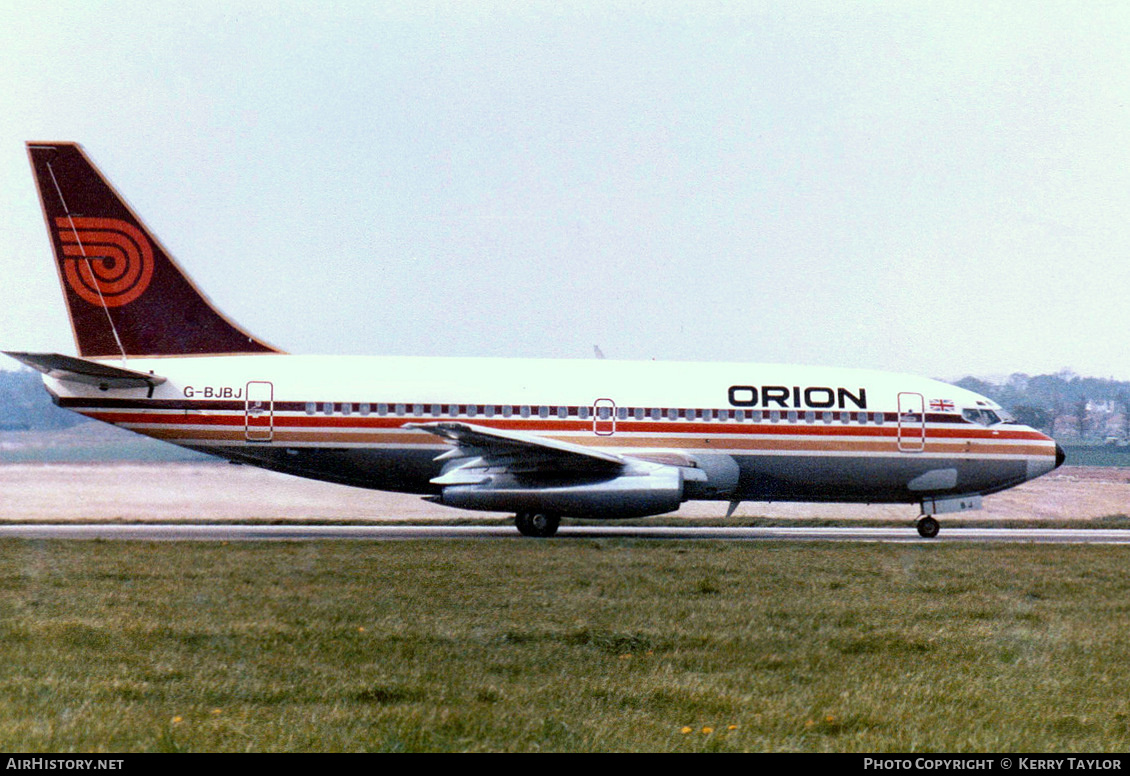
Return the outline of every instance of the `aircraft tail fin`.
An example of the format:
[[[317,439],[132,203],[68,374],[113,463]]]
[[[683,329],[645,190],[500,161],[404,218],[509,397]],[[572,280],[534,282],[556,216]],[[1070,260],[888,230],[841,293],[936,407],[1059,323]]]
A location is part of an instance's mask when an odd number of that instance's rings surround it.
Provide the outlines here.
[[[75,142],[28,142],[27,147],[79,355],[86,358],[100,358],[271,353],[281,352],[251,335],[221,313],[196,286]]]

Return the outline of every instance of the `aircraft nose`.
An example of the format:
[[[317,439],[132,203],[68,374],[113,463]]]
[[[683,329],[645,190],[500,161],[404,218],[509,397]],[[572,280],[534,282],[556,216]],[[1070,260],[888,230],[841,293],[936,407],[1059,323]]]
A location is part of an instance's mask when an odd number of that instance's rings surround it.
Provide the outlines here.
[[[1057,443],[1056,446],[1056,451],[1055,468],[1059,468],[1062,464],[1063,465],[1066,459],[1066,454],[1062,447]]]

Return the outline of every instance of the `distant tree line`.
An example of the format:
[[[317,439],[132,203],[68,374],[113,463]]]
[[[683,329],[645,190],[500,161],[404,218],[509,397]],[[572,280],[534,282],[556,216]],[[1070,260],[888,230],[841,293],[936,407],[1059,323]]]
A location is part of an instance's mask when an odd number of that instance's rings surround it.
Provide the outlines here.
[[[0,371],[0,431],[27,430],[49,430],[66,428],[87,421],[83,417],[55,406],[46,392],[39,373],[25,369],[17,371]]]
[[[1067,369],[1053,375],[1030,376],[1022,373],[1012,374],[1002,385],[971,377],[965,377],[954,384],[991,398],[1013,414],[1021,422],[1049,433],[1093,441],[1130,440],[1130,382],[1079,376]]]

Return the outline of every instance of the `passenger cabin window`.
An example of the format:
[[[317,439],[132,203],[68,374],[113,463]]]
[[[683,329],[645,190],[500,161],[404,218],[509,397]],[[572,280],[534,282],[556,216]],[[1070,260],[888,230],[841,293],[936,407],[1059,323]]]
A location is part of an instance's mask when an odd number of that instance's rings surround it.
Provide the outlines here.
[[[371,412],[371,405],[368,403],[361,403],[359,406],[359,411],[362,416],[368,416]]]
[[[405,415],[406,411],[406,405],[401,403],[395,404],[395,409],[396,415],[401,416]]]
[[[305,405],[305,411],[307,415],[314,415],[316,412],[316,402],[307,402]]]
[[[322,408],[323,414],[328,415],[333,415],[333,404],[328,402],[324,403]]]
[[[578,408],[578,417],[582,420],[587,420],[590,416],[590,408],[587,406],[582,406]]]
[[[550,412],[550,407],[546,406],[539,406],[538,412],[539,418],[545,419],[549,418]]]
[[[341,413],[344,415],[350,415],[352,411],[352,403],[341,403]]]
[[[568,415],[568,408],[564,406],[557,407],[557,417],[562,420],[567,419]]]

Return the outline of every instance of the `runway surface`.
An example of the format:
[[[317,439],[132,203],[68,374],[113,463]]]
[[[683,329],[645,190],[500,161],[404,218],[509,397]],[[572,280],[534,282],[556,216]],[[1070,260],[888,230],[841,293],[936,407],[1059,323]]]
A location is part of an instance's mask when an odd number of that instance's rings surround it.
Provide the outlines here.
[[[417,496],[366,490],[299,478],[246,466],[232,466],[222,462],[197,464],[0,464],[0,523],[214,523],[281,524],[289,521],[346,524],[434,524],[470,514],[426,502]],[[1044,521],[1099,520],[1113,515],[1130,514],[1130,469],[1089,469],[1066,466],[1046,476],[985,499],[981,524],[1028,522],[1039,528]],[[825,525],[857,526],[859,520],[881,520],[892,526],[911,526],[918,510],[914,504],[873,505],[745,502],[738,507],[733,517],[754,526],[768,519],[781,526],[794,519],[826,521]],[[727,502],[688,502],[669,517],[684,518],[693,525],[696,518],[720,518],[727,512]],[[960,521],[942,521],[943,527],[961,525]],[[0,433],[0,453],[6,443]]]
[[[804,527],[754,528],[713,527],[595,526],[562,526],[557,536],[550,540],[525,539],[511,526],[429,526],[394,524],[349,526],[153,524],[93,524],[39,525],[0,525],[0,537],[39,540],[199,541],[374,541],[475,539],[480,540],[565,541],[584,539],[609,539],[727,541],[806,541],[932,543],[944,542],[997,543],[1130,544],[1130,530],[1083,529],[1036,529],[944,528],[936,539],[921,539],[913,528]]]

